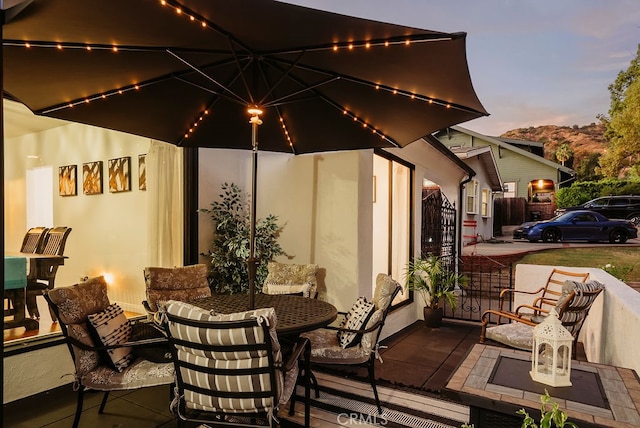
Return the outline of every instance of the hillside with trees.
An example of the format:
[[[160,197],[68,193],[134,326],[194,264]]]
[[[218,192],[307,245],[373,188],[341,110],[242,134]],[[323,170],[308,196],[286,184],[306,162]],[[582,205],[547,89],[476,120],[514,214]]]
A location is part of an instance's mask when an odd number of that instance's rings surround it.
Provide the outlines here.
[[[592,180],[600,178],[593,173],[598,164],[598,160],[605,151],[608,144],[604,137],[606,129],[603,123],[592,123],[584,126],[575,125],[571,126],[563,126],[549,125],[516,129],[505,132],[500,137],[539,142],[544,143],[544,158],[557,162],[571,168],[575,169],[582,180]]]
[[[541,142],[544,143],[544,157],[572,168],[577,171],[577,181],[594,181],[602,178],[639,180],[640,174],[640,43],[637,52],[627,69],[620,72],[613,83],[609,85],[611,103],[608,113],[598,115],[599,122],[584,126],[542,126],[517,129],[504,133],[501,137]]]

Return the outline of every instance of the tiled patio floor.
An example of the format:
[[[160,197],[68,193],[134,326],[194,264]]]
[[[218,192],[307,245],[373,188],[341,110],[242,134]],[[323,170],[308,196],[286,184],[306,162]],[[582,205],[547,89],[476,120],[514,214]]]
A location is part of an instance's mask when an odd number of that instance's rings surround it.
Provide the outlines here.
[[[379,385],[436,397],[455,368],[479,337],[479,325],[447,322],[441,329],[427,329],[420,321],[383,342],[388,347],[380,352],[384,363],[377,362],[376,371]],[[158,387],[129,392],[115,393],[101,416],[96,412],[102,394],[90,394],[86,399],[80,426],[109,427],[173,427],[177,425],[168,411],[168,387]],[[47,393],[3,405],[3,427],[70,427],[73,418],[76,395],[69,384]],[[347,371],[343,373],[330,373],[357,379],[366,379],[366,372]],[[313,419],[312,427],[339,426]],[[363,391],[370,393],[368,385]]]

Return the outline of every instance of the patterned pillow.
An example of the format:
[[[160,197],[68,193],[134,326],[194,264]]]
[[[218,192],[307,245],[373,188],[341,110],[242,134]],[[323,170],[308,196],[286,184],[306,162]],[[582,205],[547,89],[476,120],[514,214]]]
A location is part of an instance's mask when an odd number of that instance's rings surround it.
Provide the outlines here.
[[[308,283],[313,286],[317,285],[317,280],[316,276],[318,271],[318,264],[290,264],[275,262],[269,262],[267,267],[268,269],[268,274],[265,281],[269,283],[290,284],[299,284]]]
[[[281,284],[265,282],[263,288],[263,292],[266,294],[276,295],[283,294],[299,294],[306,298],[310,297],[311,284]]]
[[[147,301],[152,311],[156,311],[169,300],[189,301],[197,298],[210,296],[211,292],[207,277],[207,265],[203,264],[195,264],[197,265],[181,266],[172,268],[156,267],[145,267],[143,271],[145,280]]]
[[[132,332],[131,326],[123,311],[118,304],[114,303],[107,307],[104,311],[88,315],[89,329],[95,333],[95,339],[100,342],[102,346],[119,345],[127,342],[130,340]],[[133,361],[134,356],[130,347],[122,347],[106,350],[107,362],[118,371],[121,372]]]
[[[376,278],[376,287],[374,292],[373,301],[376,305],[376,308],[379,309],[386,310],[391,303],[391,297],[397,286],[399,285],[389,274],[379,273]]]
[[[365,297],[359,297],[354,304],[339,327],[352,330],[358,330],[364,327],[375,310],[375,303],[367,302]],[[358,345],[362,337],[362,334],[351,332],[346,332],[340,331],[337,333],[339,343],[342,348],[346,348]]]

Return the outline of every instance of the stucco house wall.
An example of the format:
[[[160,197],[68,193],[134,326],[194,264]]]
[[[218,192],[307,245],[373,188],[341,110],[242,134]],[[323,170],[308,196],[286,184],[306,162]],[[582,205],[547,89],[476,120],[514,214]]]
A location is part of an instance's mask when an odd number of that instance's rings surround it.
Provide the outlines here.
[[[372,264],[373,210],[371,197],[373,190],[373,149],[347,152],[334,152],[293,156],[289,154],[259,152],[258,161],[257,218],[262,218],[269,214],[275,214],[283,228],[279,241],[287,255],[279,257],[278,261],[289,263],[316,263],[321,267],[320,297],[335,305],[341,311],[347,311],[358,296],[372,297],[372,279],[381,269]],[[423,178],[439,183],[443,191],[452,203],[459,207],[460,183],[467,173],[439,151],[423,141],[417,141],[401,149],[386,149],[389,154],[415,165],[413,242],[415,255],[419,255],[421,230],[421,209],[420,204]],[[201,207],[208,207],[218,196],[223,182],[236,182],[243,190],[250,189],[250,152],[214,149],[199,149],[200,177],[199,203]],[[390,314],[382,338],[392,334],[422,317],[421,306],[414,304]],[[200,235],[199,246],[201,253],[205,253],[213,236],[212,224],[204,214],[199,220]],[[393,278],[402,283],[403,278]]]
[[[454,126],[434,134],[446,147],[479,147],[490,146],[493,153],[503,182],[517,182],[516,197],[528,197],[528,185],[531,180],[546,179],[553,180],[557,189],[560,184],[567,180],[568,176],[574,174],[573,170],[545,159],[537,155],[492,137],[483,135],[459,126]]]

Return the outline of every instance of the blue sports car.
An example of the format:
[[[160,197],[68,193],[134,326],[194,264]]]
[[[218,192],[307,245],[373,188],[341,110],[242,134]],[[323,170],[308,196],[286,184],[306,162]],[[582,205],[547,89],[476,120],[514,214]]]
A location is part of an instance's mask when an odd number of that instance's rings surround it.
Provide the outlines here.
[[[584,240],[593,242],[600,241],[607,241],[611,243],[625,243],[628,239],[637,238],[637,230],[629,221],[610,219],[597,212],[580,210],[567,212],[545,221],[525,223],[514,231],[514,238],[527,239],[532,242],[542,241],[549,242],[576,240]]]

